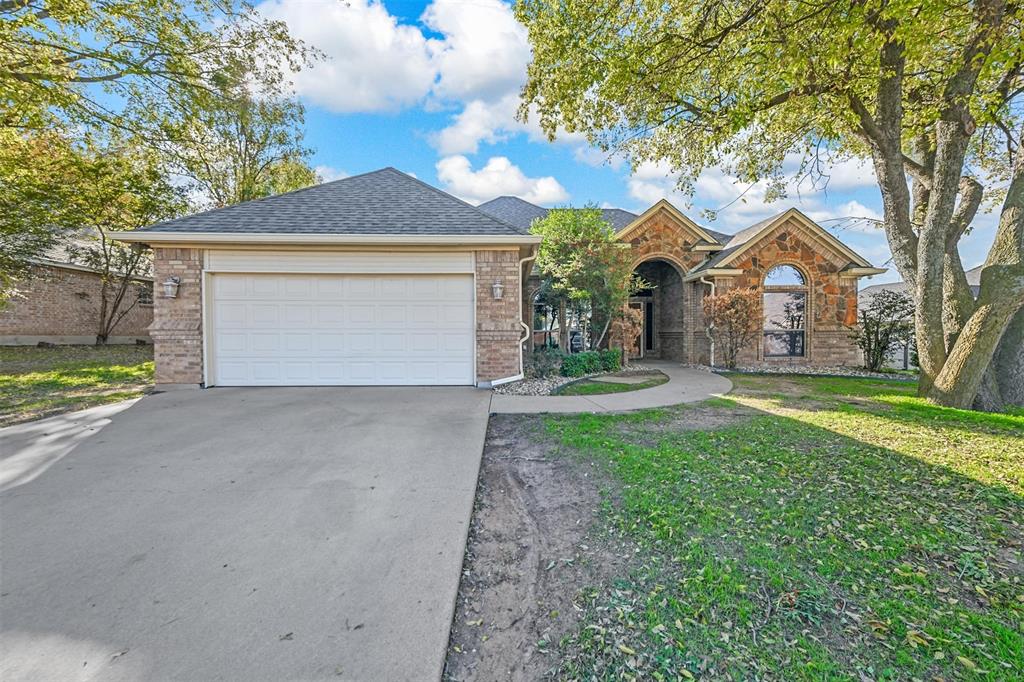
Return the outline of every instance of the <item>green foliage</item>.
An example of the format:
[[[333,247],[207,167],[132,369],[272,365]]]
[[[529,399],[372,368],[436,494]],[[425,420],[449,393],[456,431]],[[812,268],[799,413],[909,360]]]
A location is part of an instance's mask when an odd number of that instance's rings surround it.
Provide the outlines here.
[[[176,96],[176,109],[162,128],[167,141],[161,145],[177,172],[189,180],[195,193],[204,197],[211,207],[221,207],[309,186],[317,182],[316,174],[305,161],[312,151],[303,146],[304,107],[287,90],[288,84],[256,69],[254,55],[246,51],[227,56],[220,65],[209,90],[184,89]]]
[[[903,48],[904,108],[904,141],[935,125],[948,104],[946,87],[963,64],[956,59],[974,38],[976,4],[945,0],[920,6],[873,2],[838,5],[827,1],[734,3],[711,0],[667,3],[654,0],[626,3],[610,0],[555,2],[547,0],[524,0],[516,4],[516,16],[527,27],[533,53],[520,114],[524,116],[535,107],[542,127],[552,136],[559,130],[582,132],[603,150],[623,151],[637,163],[662,160],[673,167],[686,191],[703,168],[722,166],[744,181],[769,180],[768,200],[783,196],[782,165],[788,153],[802,153],[804,160],[799,172],[826,181],[816,160],[819,154],[869,155],[859,107],[872,107],[878,96],[881,50],[890,38]],[[979,58],[978,86],[970,92],[969,110],[979,128],[1018,130],[1019,112],[1007,105],[1007,93],[999,83],[1017,83],[1023,43],[1019,18],[997,31],[989,58]],[[997,136],[976,140],[976,156],[998,163],[1004,176],[1008,168]]]
[[[109,127],[136,132],[149,130],[172,111],[183,92],[195,96],[209,92],[225,61],[244,52],[259,66],[258,81],[281,81],[284,69],[297,70],[315,55],[290,36],[284,23],[263,19],[250,4],[212,0],[107,0],[103,2],[59,2],[55,0],[0,0],[0,128],[9,130],[48,129],[57,124],[68,124],[69,130]]]
[[[629,566],[580,595],[581,623],[563,641],[558,679],[609,679],[1019,679],[1024,677],[1024,616],[1019,565],[1024,529],[1024,467],[1018,454],[1024,447],[1024,418],[941,408],[915,396],[913,383],[880,380],[736,375],[730,400],[631,415],[585,415],[548,418],[548,431],[589,470],[597,462],[611,477],[604,516],[588,545],[609,542],[616,557],[637,556]]]
[[[562,350],[555,348],[543,348],[526,355],[524,373],[527,378],[546,378],[559,374],[566,355]]]
[[[612,372],[621,369],[621,363],[622,355],[619,349],[607,349],[599,351],[588,351],[566,355],[562,361],[561,374],[567,377],[577,377],[600,372]]]
[[[144,390],[153,384],[152,346],[115,346],[99,347],[77,346],[60,346],[51,348],[19,347],[0,347],[0,427],[59,413],[139,396]]]
[[[531,226],[531,232],[543,238],[535,264],[550,281],[553,290],[575,301],[588,301],[594,316],[605,326],[594,345],[599,347],[613,318],[621,313],[632,294],[647,285],[633,274],[632,257],[629,247],[616,241],[614,230],[604,219],[599,208],[589,206],[582,209],[554,209]]]
[[[75,144],[55,134],[23,135],[1,133],[10,144],[0,147],[0,173],[7,181],[0,183],[0,265],[8,277],[2,292],[9,295],[31,260],[49,255],[99,269],[106,285],[97,323],[98,335],[105,336],[127,310],[119,305],[133,278],[148,275],[148,260],[143,253],[105,238],[108,230],[130,230],[181,214],[186,207],[183,189],[172,184],[158,156],[133,140],[89,138]]]
[[[914,308],[911,298],[903,292],[882,290],[871,295],[868,304],[859,309],[860,324],[853,333],[853,338],[864,354],[866,368],[873,371],[878,371],[884,366],[888,352],[902,344],[910,343],[914,336],[913,320]]]

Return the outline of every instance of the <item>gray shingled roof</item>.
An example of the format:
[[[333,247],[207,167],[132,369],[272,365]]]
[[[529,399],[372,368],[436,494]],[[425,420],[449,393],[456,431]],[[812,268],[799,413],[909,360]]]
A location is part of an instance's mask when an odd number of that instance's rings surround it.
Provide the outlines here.
[[[545,217],[550,209],[538,206],[517,197],[509,196],[501,196],[479,205],[479,209],[499,219],[512,224],[521,229],[528,230],[534,220]],[[621,230],[635,220],[636,215],[622,209],[612,208],[601,209],[604,219],[617,230]]]
[[[389,167],[383,169],[299,190],[159,223],[145,228],[140,231],[207,233],[426,235],[459,235],[514,236],[525,232],[409,175]]]
[[[725,244],[725,248],[715,254],[714,257],[707,261],[698,268],[698,270],[704,270],[715,267],[720,263],[728,258],[738,250],[768,224],[778,218],[783,213],[779,213],[742,230],[734,235],[727,235],[719,233],[713,233],[711,234]]]

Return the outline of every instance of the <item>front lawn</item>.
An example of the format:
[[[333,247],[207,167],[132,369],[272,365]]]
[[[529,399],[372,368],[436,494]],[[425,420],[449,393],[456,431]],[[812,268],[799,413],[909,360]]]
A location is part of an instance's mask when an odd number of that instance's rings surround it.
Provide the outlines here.
[[[616,383],[602,380],[602,377],[583,379],[566,384],[553,391],[551,395],[580,395],[584,396],[637,391],[663,384],[668,381],[668,377],[660,372],[644,376],[642,381],[635,383]]]
[[[935,407],[915,397],[912,383],[875,379],[734,375],[735,390],[729,397],[689,406],[623,415],[550,416],[533,426],[533,441],[550,440],[542,461],[572,466],[600,488],[602,500],[575,555],[543,557],[539,570],[575,577],[573,608],[535,615],[548,674],[559,679],[905,680],[1024,679],[1024,415],[988,415]],[[530,523],[543,529],[551,521],[532,509]],[[536,477],[529,496],[543,496],[543,479]],[[539,604],[558,598],[542,591],[533,597]],[[489,567],[471,565],[476,577]],[[487,509],[487,491],[477,506]],[[487,623],[487,612],[471,616]]]
[[[61,346],[48,348],[0,346],[0,427],[138,396],[153,384],[152,346]]]

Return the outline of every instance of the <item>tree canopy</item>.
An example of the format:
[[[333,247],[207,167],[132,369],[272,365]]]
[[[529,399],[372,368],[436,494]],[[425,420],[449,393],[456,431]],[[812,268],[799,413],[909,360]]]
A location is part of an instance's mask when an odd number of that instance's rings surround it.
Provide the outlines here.
[[[632,162],[661,161],[677,171],[682,188],[692,190],[693,179],[705,168],[719,165],[745,182],[769,180],[769,199],[784,196],[783,163],[795,153],[801,160],[798,176],[827,182],[825,161],[851,156],[871,158],[882,197],[885,231],[897,269],[910,286],[916,303],[915,324],[922,368],[921,391],[939,403],[967,407],[978,397],[992,405],[1002,403],[991,363],[1006,327],[1024,304],[1024,174],[1020,157],[1024,50],[1020,6],[999,0],[905,2],[876,0],[790,2],[786,0],[726,1],[521,0],[515,11],[528,30],[533,53],[520,115],[536,109],[545,131],[583,132],[600,148],[629,156]],[[1000,209],[1000,227],[983,272],[979,299],[971,298],[956,247],[984,200]]]

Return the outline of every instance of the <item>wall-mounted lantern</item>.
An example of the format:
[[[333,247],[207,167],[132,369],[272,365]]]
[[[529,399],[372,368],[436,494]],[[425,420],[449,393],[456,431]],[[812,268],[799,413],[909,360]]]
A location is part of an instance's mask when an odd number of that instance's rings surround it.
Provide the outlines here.
[[[166,298],[177,298],[180,282],[180,278],[176,276],[172,276],[163,282],[163,296]]]
[[[492,292],[494,300],[501,300],[503,297],[504,284],[499,280],[495,280],[492,286]]]

